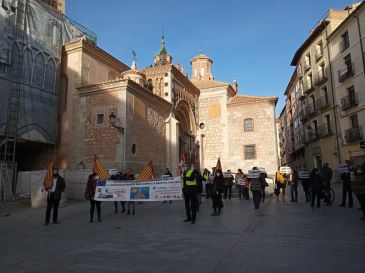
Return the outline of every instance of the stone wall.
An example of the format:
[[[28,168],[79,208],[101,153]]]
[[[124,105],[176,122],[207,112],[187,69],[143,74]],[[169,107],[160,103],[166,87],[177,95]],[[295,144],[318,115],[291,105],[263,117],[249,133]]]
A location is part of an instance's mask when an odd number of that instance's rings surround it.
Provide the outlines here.
[[[228,106],[228,119],[229,141],[229,148],[230,168],[235,172],[239,167],[245,172],[255,166],[260,167],[264,167],[268,173],[273,174],[278,166],[276,134],[275,117],[275,107],[273,102],[257,102],[236,106]],[[251,160],[245,160],[244,153],[244,145],[255,145],[256,153],[255,159]],[[244,132],[244,119],[248,118],[254,119],[254,131],[250,132]]]

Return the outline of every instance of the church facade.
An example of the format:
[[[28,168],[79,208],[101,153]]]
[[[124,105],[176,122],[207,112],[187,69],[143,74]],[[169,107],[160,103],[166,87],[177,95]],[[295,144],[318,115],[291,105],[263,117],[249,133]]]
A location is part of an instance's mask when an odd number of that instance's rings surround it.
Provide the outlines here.
[[[98,156],[106,167],[137,173],[152,159],[156,175],[160,174],[168,166],[174,174],[178,173],[179,158],[183,154],[187,163],[194,163],[201,168],[211,169],[220,157],[223,169],[235,171],[240,168],[246,171],[254,166],[264,167],[271,174],[278,168],[277,142],[275,124],[275,106],[278,98],[241,95],[237,93],[237,82],[232,84],[215,81],[212,75],[212,60],[202,53],[191,59],[192,75],[189,79],[182,66],[173,64],[172,57],[166,49],[163,37],[160,48],[151,66],[139,70],[134,60],[130,68],[96,46],[83,39],[64,45],[61,77],[60,102],[60,137],[57,153],[58,165],[62,168],[78,169],[91,166],[94,153]]]

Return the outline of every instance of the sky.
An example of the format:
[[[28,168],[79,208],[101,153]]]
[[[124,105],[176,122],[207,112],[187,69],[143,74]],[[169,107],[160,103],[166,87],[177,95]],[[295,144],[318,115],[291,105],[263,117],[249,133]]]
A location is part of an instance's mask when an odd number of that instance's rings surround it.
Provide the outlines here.
[[[66,0],[66,15],[96,33],[98,46],[122,62],[130,66],[132,61],[132,50],[136,52],[138,69],[153,64],[153,58],[158,52],[160,45],[162,32],[164,32],[167,51],[173,58],[173,64],[183,64],[186,71],[191,75],[190,60],[201,52],[207,55],[213,60],[212,73],[215,80],[231,83],[235,78],[238,83],[238,94],[244,94],[262,96],[279,96],[276,111],[278,117],[285,103],[284,93],[294,69],[290,64],[295,52],[308,36],[310,29],[314,28],[317,22],[325,16],[329,8],[338,9],[343,9],[355,1],[329,0],[270,0],[262,1],[228,0],[107,0],[100,1],[92,0],[84,1]]]

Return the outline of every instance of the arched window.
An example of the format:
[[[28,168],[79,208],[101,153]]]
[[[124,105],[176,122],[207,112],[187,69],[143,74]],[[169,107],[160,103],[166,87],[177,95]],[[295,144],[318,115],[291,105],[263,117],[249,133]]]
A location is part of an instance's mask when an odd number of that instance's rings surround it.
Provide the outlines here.
[[[33,69],[32,76],[33,74],[32,83],[35,87],[42,87],[43,85],[43,79],[45,66],[44,57],[41,55],[43,54],[38,53],[35,59]]]
[[[26,84],[30,84],[31,82],[31,75],[33,62],[32,57],[32,53],[30,49],[28,47],[24,52],[23,62],[22,73],[22,82]]]
[[[149,79],[147,83],[147,87],[150,91],[154,92],[153,91],[154,88],[152,79]]]
[[[44,88],[49,91],[53,92],[54,91],[55,81],[55,64],[53,60],[51,59],[49,59],[49,60],[46,67],[45,80]]]
[[[245,119],[244,122],[244,130],[245,132],[254,131],[254,123],[253,119],[249,118],[247,119]]]

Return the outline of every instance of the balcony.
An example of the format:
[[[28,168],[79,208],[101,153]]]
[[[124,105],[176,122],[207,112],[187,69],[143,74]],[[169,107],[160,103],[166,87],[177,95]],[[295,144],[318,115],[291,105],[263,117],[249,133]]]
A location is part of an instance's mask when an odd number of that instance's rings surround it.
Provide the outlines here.
[[[309,104],[305,106],[305,112],[304,110],[305,116],[309,117],[313,115],[314,113],[315,115],[316,110],[315,112],[315,108],[313,104]]]
[[[305,95],[306,96],[302,88],[301,87],[298,91],[297,96],[299,100],[301,100],[305,99]]]
[[[309,61],[305,61],[304,66],[304,70],[306,71],[310,69],[311,67],[311,65]]]
[[[308,139],[308,135],[306,134],[301,134],[299,138],[300,138],[300,143],[304,145],[305,145],[305,144],[310,142]]]
[[[324,54],[323,49],[324,48],[320,47],[316,49],[316,51],[315,56],[317,62]]]
[[[325,137],[333,134],[332,133],[330,126],[326,123],[320,126],[318,126],[318,132],[320,138]]]
[[[324,96],[320,97],[320,98],[316,100],[315,105],[315,109],[318,111],[322,110],[326,108],[331,105],[330,104],[328,98],[329,97]]]
[[[310,93],[314,88],[314,86],[311,79],[309,79],[305,82],[304,83],[304,92],[306,93]]]
[[[338,76],[339,82],[343,82],[347,79],[351,77],[355,74],[355,70],[354,63],[349,63],[342,69],[338,70]]]
[[[304,110],[301,110],[298,114],[298,116],[301,122],[305,122],[307,119],[306,115],[305,114]]]
[[[360,127],[355,127],[345,130],[345,139],[347,143],[350,143],[357,140],[361,140],[362,138],[362,128]]]
[[[342,98],[341,99],[341,107],[342,111],[345,111],[349,109],[358,105],[358,96],[357,92],[355,92],[350,95],[346,96]]]
[[[317,87],[318,86],[326,82],[328,78],[327,77],[326,72],[324,70],[320,70],[319,72],[315,74],[314,79],[314,83]]]

